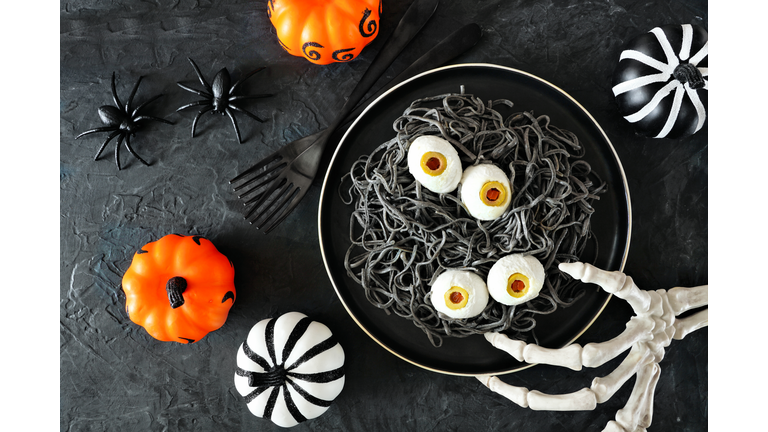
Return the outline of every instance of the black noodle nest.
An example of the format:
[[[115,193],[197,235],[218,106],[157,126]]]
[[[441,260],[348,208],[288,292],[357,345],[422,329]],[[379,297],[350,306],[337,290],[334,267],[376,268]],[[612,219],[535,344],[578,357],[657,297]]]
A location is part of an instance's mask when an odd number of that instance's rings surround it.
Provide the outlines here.
[[[548,117],[512,111],[513,103],[507,100],[483,101],[463,92],[459,94],[448,94],[417,100],[394,122],[396,137],[382,144],[371,154],[360,157],[342,181],[344,203],[354,206],[350,232],[352,244],[347,252],[345,263],[349,276],[361,285],[371,304],[409,320],[424,331],[433,345],[441,346],[443,336],[464,337],[474,334],[505,331],[513,337],[535,339],[536,315],[551,313],[576,301],[584,293],[571,278],[558,270],[558,263],[579,260],[591,235],[590,218],[594,210],[591,204],[607,187],[582,158],[585,151],[574,134],[551,125]],[[509,173],[513,191],[512,204],[501,218],[484,222],[472,218],[462,206],[457,192],[437,194],[422,187],[408,172],[407,155],[409,142],[422,135],[438,135],[451,142],[458,150],[464,167],[479,163],[493,163]],[[485,279],[491,266],[500,258],[513,253],[531,254],[542,262],[548,277],[538,297],[522,305],[506,306],[491,299],[481,315],[468,319],[457,320],[438,315],[428,297],[433,280],[447,269],[472,270]],[[504,117],[496,108],[512,113]]]

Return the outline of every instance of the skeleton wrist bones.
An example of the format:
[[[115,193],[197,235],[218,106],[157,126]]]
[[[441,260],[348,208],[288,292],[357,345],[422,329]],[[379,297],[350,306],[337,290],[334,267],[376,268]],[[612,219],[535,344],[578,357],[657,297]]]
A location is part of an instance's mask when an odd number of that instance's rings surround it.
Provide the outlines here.
[[[583,347],[578,344],[572,344],[560,349],[550,349],[512,339],[500,333],[485,333],[486,339],[495,347],[506,352],[518,361],[534,364],[539,363],[565,367],[578,371],[584,366],[594,368],[602,365],[630,348],[630,353],[615,370],[605,377],[595,377],[590,387],[569,394],[551,395],[506,384],[494,376],[477,376],[485,386],[524,408],[555,411],[593,410],[597,404],[609,400],[621,386],[633,376],[638,375],[634,387],[626,406],[617,412],[616,420],[608,423],[604,431],[628,432],[646,429],[652,422],[653,394],[660,375],[659,363],[663,358],[665,349],[673,339],[681,339],[691,332],[708,325],[708,310],[704,310],[682,319],[676,319],[679,314],[708,304],[708,286],[689,288],[676,287],[669,290],[645,291],[639,289],[629,277],[620,272],[607,272],[585,263],[560,264],[561,270],[584,282],[597,284],[606,291],[628,302],[636,314],[627,324],[626,329],[614,339],[600,343],[589,343]]]

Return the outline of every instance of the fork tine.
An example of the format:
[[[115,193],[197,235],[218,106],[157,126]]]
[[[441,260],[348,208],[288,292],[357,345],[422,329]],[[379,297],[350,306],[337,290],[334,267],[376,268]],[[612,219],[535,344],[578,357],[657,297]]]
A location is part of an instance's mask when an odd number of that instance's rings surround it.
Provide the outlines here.
[[[276,172],[276,173],[267,179],[266,179],[257,185],[249,189],[249,190],[238,196],[239,199],[243,200],[243,205],[247,206],[259,200],[263,196],[266,191],[265,188],[251,197],[246,199],[244,197],[256,192],[260,189],[267,186],[269,184],[278,181],[280,178],[280,172]]]
[[[295,189],[293,184],[287,181],[275,196],[274,200],[270,203],[258,217],[252,219],[252,223],[259,229],[269,221],[285,204],[292,196]]]
[[[270,187],[266,191],[261,194],[261,197],[256,204],[255,203],[248,212],[245,217],[250,223],[257,219],[271,206],[266,204],[269,199],[278,188],[281,187],[288,182],[285,177],[281,177],[279,181],[274,181]]]
[[[229,185],[230,184],[236,183],[246,178],[275,161],[280,160],[284,157],[280,152],[281,148],[270,155],[261,160],[251,167],[240,173],[236,177],[229,181]]]
[[[251,204],[259,200],[263,195],[265,191],[263,190],[257,193],[253,196],[247,199],[243,198],[246,196],[257,191],[262,188],[275,181],[280,177],[279,172],[274,175],[263,181],[237,197],[243,201],[244,206]]]
[[[270,232],[285,219],[289,216],[306,194],[308,187],[303,188],[297,188],[291,199],[289,203],[275,220],[267,227],[263,228],[266,235]]]
[[[243,179],[265,167],[274,161],[282,159],[281,150],[283,149],[280,149],[271,154],[270,156],[266,157],[251,167],[247,169],[228,182],[231,184],[235,183]]]
[[[280,171],[288,164],[284,163],[278,163],[247,179],[244,182],[237,186],[233,187],[233,191],[238,192],[243,189],[248,188],[248,189],[237,197],[240,198],[261,187],[278,176]],[[254,186],[250,186],[265,177],[269,178]]]

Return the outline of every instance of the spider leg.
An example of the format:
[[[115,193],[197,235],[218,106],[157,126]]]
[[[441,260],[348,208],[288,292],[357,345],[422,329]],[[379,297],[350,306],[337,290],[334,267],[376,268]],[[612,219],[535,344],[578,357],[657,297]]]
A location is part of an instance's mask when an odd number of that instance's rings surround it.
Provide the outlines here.
[[[194,102],[190,103],[178,108],[175,112],[178,112],[187,108],[195,106],[206,105],[210,105],[212,109],[213,107],[210,101],[211,100],[201,100]]]
[[[232,86],[230,89],[229,94],[233,94],[238,87],[246,80],[255,74],[266,68],[264,67],[260,67],[250,72],[246,75],[241,78],[234,84]]]
[[[242,143],[242,141],[239,129],[237,123],[233,114],[229,107],[225,109],[225,112],[230,119],[232,123],[236,133],[237,139],[239,143]]]
[[[100,127],[88,130],[81,133],[74,138],[77,139],[83,136],[94,133],[112,131],[119,129],[115,126],[108,126],[106,127]]]
[[[116,130],[111,134],[110,134],[104,142],[103,142],[93,160],[97,160],[106,146],[115,136],[119,135],[121,131],[120,130]]]
[[[116,145],[114,154],[115,160],[118,170],[121,170],[121,167],[119,159],[119,150],[125,137],[125,135],[120,135],[120,136]]]
[[[213,97],[211,93],[210,92],[202,91],[197,90],[180,83],[177,82],[177,85],[181,88],[188,91],[207,98],[211,98]]]
[[[209,93],[212,93],[211,86],[207,83],[198,67],[191,58],[188,58],[188,60],[191,64],[197,76],[201,83],[204,87]]]
[[[245,114],[254,119],[262,123],[266,121],[265,120],[253,114],[246,110],[236,106],[230,104],[229,108]]]
[[[130,116],[135,117],[142,108],[143,108],[150,103],[158,99],[164,95],[160,94],[159,94],[146,101],[140,105],[135,109],[133,111]],[[130,106],[130,101],[129,104]]]
[[[213,109],[213,105],[211,105],[204,108],[197,113],[193,120],[192,127],[192,136],[194,139],[195,135],[195,132],[197,123],[200,117],[205,113]]]
[[[124,111],[125,109],[121,102],[120,101],[118,95],[117,95],[115,79],[115,72],[113,72],[111,82],[111,89],[113,97],[114,103],[115,101],[116,106],[119,110]]]
[[[130,107],[132,104],[133,99],[143,78],[143,76],[139,76],[139,77],[131,92],[125,106],[126,113],[130,111]],[[134,113],[135,115],[135,110]]]
[[[134,151],[130,145],[130,136],[126,135],[124,142],[127,149],[127,150],[141,162],[148,167],[150,164],[144,160]]]
[[[274,96],[273,94],[256,94],[258,95],[240,96],[233,96],[229,97],[228,101],[231,102],[242,100],[246,100],[262,98]]]
[[[161,122],[172,125],[173,123],[165,119],[152,116],[139,116],[134,119],[134,122],[138,122],[144,120],[151,120]]]

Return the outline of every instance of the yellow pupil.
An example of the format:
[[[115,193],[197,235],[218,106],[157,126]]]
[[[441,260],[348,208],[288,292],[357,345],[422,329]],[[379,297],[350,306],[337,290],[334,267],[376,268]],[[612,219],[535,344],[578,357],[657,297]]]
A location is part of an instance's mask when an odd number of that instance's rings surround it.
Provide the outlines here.
[[[528,277],[524,275],[519,273],[515,273],[508,278],[507,293],[511,296],[515,298],[519,298],[524,296],[528,291],[530,284]]]
[[[437,176],[443,173],[447,166],[447,162],[445,156],[437,152],[430,151],[424,153],[421,159],[421,167],[424,172],[432,176]]]
[[[503,205],[506,199],[507,194],[505,186],[499,182],[493,181],[489,181],[484,184],[480,192],[480,199],[485,205],[494,207]]]
[[[469,295],[467,291],[463,288],[456,286],[452,286],[444,295],[445,304],[448,308],[452,310],[457,310],[462,308],[466,306],[468,299]]]

